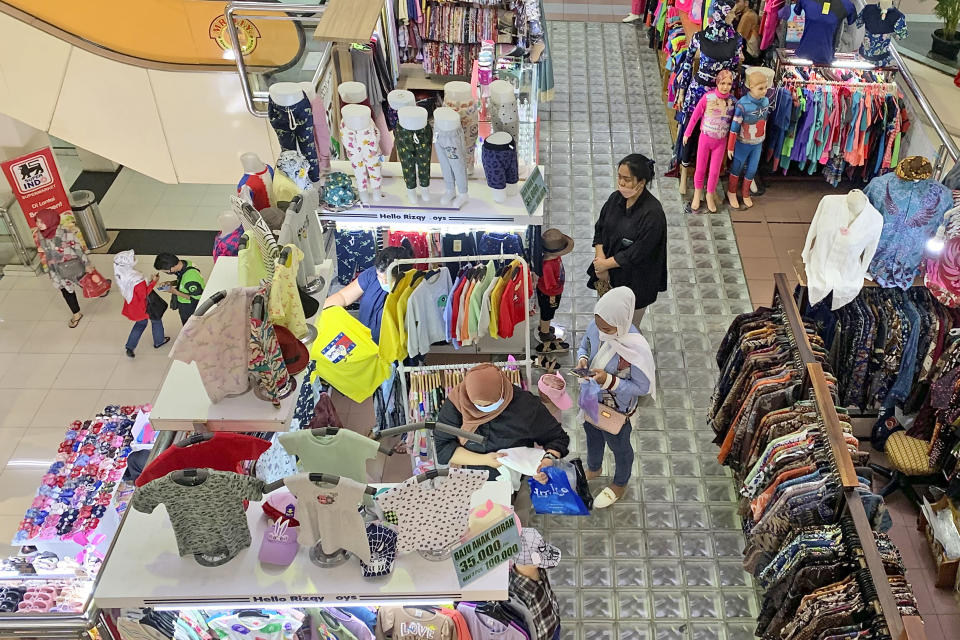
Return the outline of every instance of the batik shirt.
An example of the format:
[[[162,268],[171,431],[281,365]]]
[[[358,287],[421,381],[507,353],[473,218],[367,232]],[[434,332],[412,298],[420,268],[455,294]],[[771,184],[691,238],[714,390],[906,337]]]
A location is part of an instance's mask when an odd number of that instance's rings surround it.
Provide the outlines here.
[[[873,179],[864,190],[871,203],[885,218],[879,246],[870,265],[869,271],[875,281],[883,287],[909,288],[920,273],[920,266],[927,240],[935,235],[944,215],[953,205],[951,193],[946,187],[932,179],[913,181],[903,180],[892,172]]]

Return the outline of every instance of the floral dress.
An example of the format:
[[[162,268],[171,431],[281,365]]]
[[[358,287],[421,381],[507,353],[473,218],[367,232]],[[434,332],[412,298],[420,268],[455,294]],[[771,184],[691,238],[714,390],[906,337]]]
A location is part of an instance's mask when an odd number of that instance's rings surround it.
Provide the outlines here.
[[[49,274],[55,288],[65,290],[70,293],[74,293],[79,284],[73,281],[65,279],[60,276],[58,266],[66,261],[76,259],[81,261],[86,269],[91,264],[76,234],[72,231],[59,227],[54,238],[48,239],[38,236],[41,248],[44,252]]]

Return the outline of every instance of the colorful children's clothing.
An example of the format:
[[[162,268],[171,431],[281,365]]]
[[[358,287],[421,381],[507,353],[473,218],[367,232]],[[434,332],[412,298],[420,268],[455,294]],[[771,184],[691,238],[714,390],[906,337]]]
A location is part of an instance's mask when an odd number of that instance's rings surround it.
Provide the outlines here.
[[[268,106],[268,118],[277,136],[283,150],[299,151],[310,163],[311,169],[309,175],[311,182],[317,182],[320,178],[320,169],[314,125],[314,118],[311,104],[304,93],[302,99],[290,106],[281,106],[270,100]]]
[[[354,130],[347,127],[345,121],[341,120],[340,127],[341,140],[349,159],[357,181],[357,187],[360,191],[371,190],[379,190],[382,184],[381,169],[381,158],[379,146],[379,130],[371,123],[366,127],[359,130]]]
[[[478,116],[479,110],[479,106],[476,101],[462,102],[457,102],[445,99],[443,106],[451,108],[460,116],[465,145],[465,156],[466,171],[468,175],[472,175],[475,164],[475,151],[479,130]]]
[[[335,236],[337,255],[337,277],[340,284],[345,286],[351,282],[362,272],[373,266],[377,249],[377,244],[372,231],[350,231],[337,229]]]
[[[237,256],[239,252],[239,242],[244,232],[243,226],[239,226],[233,231],[227,234],[218,233],[215,238],[214,242],[213,255],[214,263],[221,256]]]
[[[309,548],[319,542],[324,553],[332,554],[341,549],[347,550],[364,562],[370,562],[370,549],[366,535],[364,520],[357,507],[363,502],[365,485],[341,476],[336,486],[319,486],[309,479],[309,474],[302,473],[284,479],[284,484],[297,498],[297,518],[300,522],[298,543]]]
[[[860,55],[879,66],[885,66],[889,64],[890,58],[889,50],[892,38],[902,39],[907,37],[908,31],[904,14],[894,6],[884,12],[878,4],[867,4],[857,18],[856,24],[865,28],[865,36],[860,48]]]
[[[769,99],[764,96],[758,100],[747,94],[736,103],[727,143],[727,150],[735,152],[730,169],[730,175],[741,177],[751,182],[755,176],[759,162],[762,149],[762,144],[766,135],[766,121],[770,106]]]
[[[482,162],[488,186],[493,189],[504,189],[508,184],[513,185],[518,182],[518,161],[515,140],[502,144],[491,143],[488,139],[483,142],[482,155]]]
[[[686,137],[691,136],[698,122],[700,122],[700,132],[694,181],[695,189],[703,189],[706,181],[706,187],[709,192],[714,192],[717,186],[726,146],[726,141],[734,111],[733,100],[729,94],[721,94],[716,90],[712,90],[703,96],[688,121],[684,135]]]
[[[255,173],[245,173],[238,183],[236,192],[240,193],[244,187],[250,188],[254,208],[260,211],[274,205],[273,190],[273,183],[274,169],[270,165],[266,165],[262,171]]]
[[[467,193],[467,180],[465,154],[466,146],[462,129],[458,129],[452,131],[435,129],[434,138],[434,144],[447,192],[452,194],[455,186],[458,193]]]
[[[407,189],[415,189],[418,184],[423,188],[429,187],[430,177],[431,144],[433,137],[433,129],[429,124],[419,130],[408,130],[399,125],[395,131],[395,140],[403,177]]]

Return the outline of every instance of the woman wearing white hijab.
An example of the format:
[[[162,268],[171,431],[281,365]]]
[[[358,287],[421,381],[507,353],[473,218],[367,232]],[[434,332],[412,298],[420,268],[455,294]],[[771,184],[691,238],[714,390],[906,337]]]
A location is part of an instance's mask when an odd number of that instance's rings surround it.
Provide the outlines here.
[[[131,358],[135,357],[134,351],[137,346],[149,320],[151,324],[154,348],[161,348],[171,339],[166,338],[161,318],[153,319],[148,316],[147,307],[147,297],[153,290],[159,278],[159,274],[154,274],[148,285],[141,273],[136,268],[136,259],[133,249],[117,253],[114,259],[115,282],[124,300],[122,314],[134,323],[125,345],[125,354]]]
[[[602,390],[600,402],[622,413],[629,413],[636,407],[639,397],[647,394],[655,395],[655,366],[652,352],[647,341],[632,323],[636,296],[629,287],[615,287],[599,299],[595,307],[595,317],[588,327],[578,350],[578,368],[590,368],[590,376]],[[614,455],[616,468],[611,485],[601,491],[595,498],[594,508],[603,508],[611,505],[623,496],[632,471],[634,452],[631,442],[632,427],[629,417],[618,434],[612,434],[584,421],[587,440],[587,479],[600,477],[605,446],[609,446]]]

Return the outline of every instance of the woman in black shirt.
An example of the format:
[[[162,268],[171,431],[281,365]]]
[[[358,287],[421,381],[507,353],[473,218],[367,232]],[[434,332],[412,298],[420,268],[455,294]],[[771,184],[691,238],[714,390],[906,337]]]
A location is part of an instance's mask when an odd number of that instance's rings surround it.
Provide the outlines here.
[[[656,301],[658,293],[667,289],[666,242],[667,238],[666,221],[662,206],[655,196],[645,188],[654,177],[653,162],[641,154],[630,154],[620,161],[618,168],[618,190],[611,195],[603,206],[595,226],[594,240],[595,258],[587,272],[589,277],[588,286],[602,293],[613,287],[626,286],[634,292],[636,298],[633,324],[639,327],[646,307]]]

